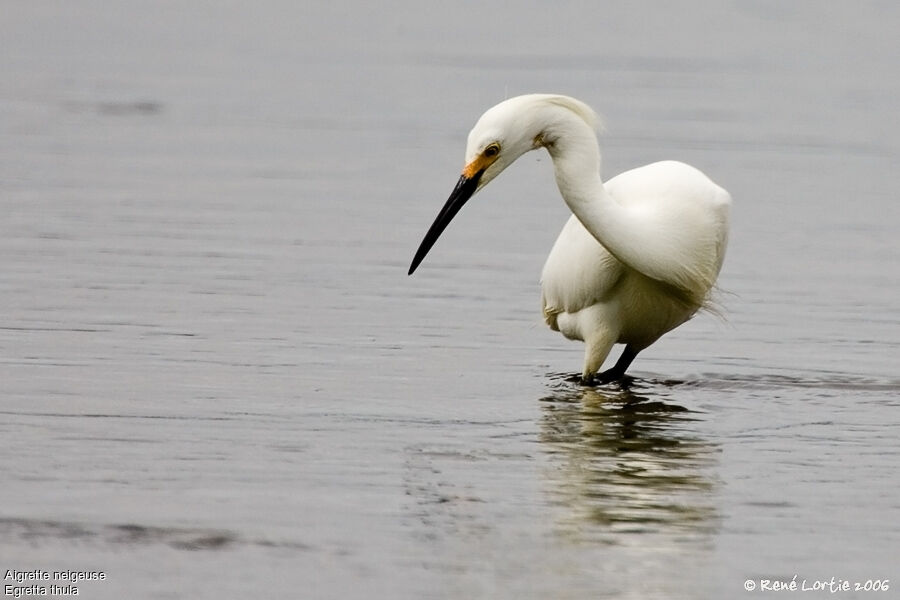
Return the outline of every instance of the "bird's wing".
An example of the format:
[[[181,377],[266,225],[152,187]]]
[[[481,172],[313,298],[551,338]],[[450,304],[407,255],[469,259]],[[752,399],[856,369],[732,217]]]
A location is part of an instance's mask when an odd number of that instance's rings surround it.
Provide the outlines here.
[[[557,315],[563,312],[574,313],[604,300],[612,291],[624,275],[624,266],[604,248],[584,227],[574,214],[567,222],[556,241],[544,266],[541,279],[542,293],[542,311],[546,322],[553,330],[558,330]]]
[[[692,304],[702,303],[716,278],[722,263],[727,242],[728,216],[731,200],[730,195],[694,167],[675,161],[661,161],[621,173],[607,182],[604,186],[612,198],[632,212],[633,223],[640,226],[633,232],[641,261],[628,265],[644,275],[682,291]]]

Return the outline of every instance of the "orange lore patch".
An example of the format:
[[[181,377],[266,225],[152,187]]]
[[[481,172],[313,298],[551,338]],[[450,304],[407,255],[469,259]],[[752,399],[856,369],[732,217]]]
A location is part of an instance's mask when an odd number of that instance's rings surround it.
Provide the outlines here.
[[[483,154],[478,155],[472,162],[465,166],[461,174],[468,179],[474,178],[476,174],[490,166],[497,158],[497,156],[488,157]]]

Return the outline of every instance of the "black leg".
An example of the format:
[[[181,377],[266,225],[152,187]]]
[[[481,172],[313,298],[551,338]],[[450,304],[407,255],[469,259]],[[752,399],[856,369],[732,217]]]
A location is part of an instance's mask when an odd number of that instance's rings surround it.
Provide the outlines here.
[[[638,354],[630,345],[626,346],[618,360],[613,367],[594,376],[593,382],[598,383],[607,383],[619,380],[623,378],[627,369]]]

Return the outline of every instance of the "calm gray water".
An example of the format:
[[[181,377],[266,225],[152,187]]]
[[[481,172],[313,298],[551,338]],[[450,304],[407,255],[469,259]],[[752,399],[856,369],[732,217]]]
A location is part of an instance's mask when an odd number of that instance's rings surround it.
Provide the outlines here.
[[[889,591],[783,592],[787,597],[900,598],[900,473],[898,218],[900,10],[894,2],[829,3],[767,1],[529,5],[459,1],[425,9],[419,3],[249,2],[34,2],[3,2],[0,46],[0,570],[103,570],[106,580],[77,584],[82,598],[613,598],[749,598],[773,595],[743,590],[746,580],[890,580]],[[731,191],[735,200],[731,246],[720,281],[725,319],[702,315],[651,346],[634,364],[632,386],[587,389],[566,380],[581,369],[582,347],[544,328],[539,311],[538,272],[568,212],[558,197],[547,155],[529,154],[465,207],[412,279],[405,275],[412,253],[458,177],[467,132],[483,110],[509,95],[553,90],[582,98],[605,115],[604,175],[667,157],[694,163]]]

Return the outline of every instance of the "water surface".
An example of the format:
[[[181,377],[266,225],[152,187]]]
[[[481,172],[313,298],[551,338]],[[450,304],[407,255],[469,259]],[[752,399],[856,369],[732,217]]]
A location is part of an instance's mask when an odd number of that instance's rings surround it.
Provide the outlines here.
[[[722,5],[649,3],[597,9],[566,2],[553,9],[458,3],[427,10],[404,2],[352,7],[310,2],[200,5],[47,1],[9,4],[0,25],[0,254],[0,569],[104,570],[108,580],[80,584],[86,598],[730,598],[744,596],[747,579],[898,579],[898,375],[897,180],[897,10],[893,5],[743,2]],[[566,217],[546,155],[529,154],[465,207],[412,279],[405,274],[413,252],[456,180],[468,130],[483,110],[510,94],[555,90],[581,98],[605,114],[604,176],[665,157],[686,160],[707,172],[735,197],[731,243],[720,283],[724,319],[701,315],[640,354],[628,385],[589,389],[567,380],[581,365],[582,348],[545,329],[539,314],[539,269]],[[841,598],[890,597],[890,593],[847,592]]]

